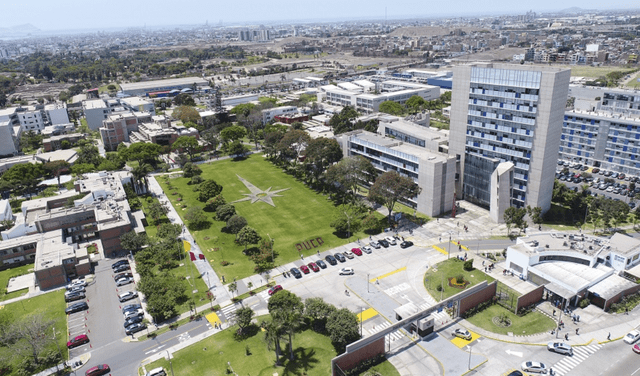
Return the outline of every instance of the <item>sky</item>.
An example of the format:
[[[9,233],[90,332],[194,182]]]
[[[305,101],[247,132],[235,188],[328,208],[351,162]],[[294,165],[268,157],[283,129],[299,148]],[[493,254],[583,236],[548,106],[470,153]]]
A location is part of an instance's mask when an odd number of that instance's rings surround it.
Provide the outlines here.
[[[133,0],[88,1],[70,0],[32,0],[10,1],[3,1],[0,28],[20,25],[28,23],[42,30],[106,29],[113,28],[172,25],[203,24],[208,21],[210,25],[216,25],[221,21],[226,25],[267,23],[281,21],[314,21],[384,19],[386,10],[388,19],[433,17],[437,16],[521,13],[531,10],[538,12],[560,10],[575,6],[585,9],[639,9],[640,5],[637,1],[613,0],[605,2],[593,0],[566,0],[561,2],[550,0],[527,1],[495,0],[480,3],[474,0],[270,0],[155,0],[151,1]]]

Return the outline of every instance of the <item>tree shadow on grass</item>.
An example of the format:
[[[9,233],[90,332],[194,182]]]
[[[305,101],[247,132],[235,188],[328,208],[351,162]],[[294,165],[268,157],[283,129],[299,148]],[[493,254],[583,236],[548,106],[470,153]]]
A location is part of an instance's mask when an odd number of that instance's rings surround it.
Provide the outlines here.
[[[319,364],[319,360],[316,356],[316,352],[315,349],[307,349],[300,347],[294,350],[294,355],[295,359],[293,361],[289,361],[288,358],[289,354],[288,349],[284,349],[283,354],[283,358],[288,360],[282,373],[285,376],[289,375],[293,375],[297,376],[302,374],[306,374],[309,370],[315,368]]]

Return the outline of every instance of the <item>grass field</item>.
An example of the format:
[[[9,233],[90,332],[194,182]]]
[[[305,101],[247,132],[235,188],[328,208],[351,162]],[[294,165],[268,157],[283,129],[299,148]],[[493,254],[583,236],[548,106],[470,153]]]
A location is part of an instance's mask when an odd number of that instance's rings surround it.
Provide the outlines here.
[[[438,301],[445,299],[464,290],[462,289],[449,286],[447,279],[454,278],[461,273],[465,280],[471,282],[467,287],[473,286],[480,282],[486,280],[488,284],[492,282],[496,279],[487,275],[482,271],[475,269],[471,271],[467,271],[463,270],[464,262],[452,257],[450,260],[443,261],[427,271],[424,278],[424,284],[428,292]],[[443,283],[444,291],[438,291],[437,287]]]
[[[228,362],[236,374],[256,376],[291,375],[325,376],[331,374],[331,359],[337,355],[329,338],[310,330],[306,330],[296,333],[293,342],[296,359],[292,362],[285,356],[281,359],[283,366],[275,367],[275,351],[268,350],[264,337],[264,332],[258,329],[256,334],[246,339],[236,340],[233,334],[237,327],[232,327],[173,354],[172,367],[175,376],[186,375],[222,375],[226,373]],[[171,366],[167,360],[162,359],[145,366],[147,371],[161,366],[170,372]],[[283,350],[288,348],[287,340],[280,340]],[[250,355],[245,354],[248,346]]]
[[[466,319],[471,323],[490,332],[506,335],[510,332],[516,335],[527,335],[549,331],[555,327],[555,322],[551,319],[539,312],[533,311],[522,317],[517,316],[512,312],[497,304],[495,304],[480,312]],[[493,319],[501,315],[506,315],[511,321],[511,325],[507,327],[502,327],[494,324]]]
[[[0,301],[3,301],[15,298],[23,295],[27,293],[29,289],[24,289],[10,293],[7,293],[6,290],[9,280],[14,277],[26,274],[34,267],[33,264],[28,264],[23,266],[22,266],[5,270],[0,273],[0,286],[1,290]]]
[[[54,325],[56,333],[56,339],[62,351],[62,357],[68,360],[68,352],[66,349],[66,341],[68,341],[66,316],[64,312],[66,305],[64,301],[64,290],[59,290],[9,304],[1,306],[0,313],[2,316],[6,315],[11,322],[26,315],[37,313],[42,313],[45,319],[54,320]],[[19,367],[18,363],[21,358],[16,356],[16,348],[8,347],[0,347],[0,359],[11,359],[14,371]],[[47,350],[58,352],[58,348],[53,341],[47,348]],[[50,329],[45,335],[53,337],[53,330]],[[30,355],[30,351],[26,351],[25,355]],[[15,372],[9,374],[16,374]]]
[[[629,87],[635,89],[636,89],[640,88],[640,82],[638,81],[640,78],[640,73],[638,73],[624,86]]]
[[[604,67],[582,66],[570,65],[572,66],[557,66],[560,68],[571,69],[571,76],[578,77],[582,77],[597,78],[605,75],[612,72],[616,71],[625,70],[625,67],[616,67],[608,66]]]
[[[277,266],[301,258],[297,245],[313,239],[318,248],[302,246],[302,254],[307,255],[333,248],[349,242],[333,233],[334,229],[329,226],[336,209],[328,197],[308,189],[304,184],[264,159],[261,155],[253,155],[243,161],[225,160],[201,165],[203,179],[213,179],[224,187],[222,193],[228,203],[243,198],[249,191],[237,177],[236,173],[264,191],[271,186],[271,190],[289,189],[280,193],[282,197],[273,197],[275,207],[260,201],[253,204],[248,201],[234,203],[237,213],[247,219],[248,225],[256,229],[262,237],[273,239]],[[234,277],[239,279],[254,274],[254,263],[242,253],[243,247],[235,244],[235,235],[222,231],[226,223],[213,220],[215,213],[205,213],[212,220],[209,229],[191,232],[218,275],[224,275],[227,281]],[[205,206],[197,198],[186,178],[175,178],[169,180],[175,189],[169,190],[164,179],[160,177],[159,182],[181,217],[186,213],[182,206],[176,206],[178,195],[171,195],[175,191],[183,195],[183,199],[180,203],[188,207],[196,205]],[[355,233],[350,239],[365,238],[365,233]],[[223,268],[219,263],[223,260],[231,263]],[[318,244],[317,239],[321,239],[323,244]]]

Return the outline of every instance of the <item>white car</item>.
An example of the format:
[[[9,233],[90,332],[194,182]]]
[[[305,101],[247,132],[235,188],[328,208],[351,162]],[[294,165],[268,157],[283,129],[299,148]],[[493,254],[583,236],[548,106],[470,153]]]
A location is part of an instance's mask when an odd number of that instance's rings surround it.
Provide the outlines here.
[[[116,286],[122,286],[133,282],[133,278],[129,277],[125,277],[118,279],[116,282]]]
[[[71,294],[76,292],[80,292],[85,293],[86,291],[86,290],[84,286],[78,286],[80,285],[72,287],[67,286],[67,290],[65,293],[65,295]]]
[[[144,314],[144,310],[142,309],[138,309],[134,311],[127,311],[124,315],[124,319],[126,320],[132,317],[143,316]]]
[[[549,342],[547,346],[548,350],[551,351],[561,354],[569,355],[571,356],[573,355],[573,351],[571,346],[562,342]]]
[[[548,371],[545,364],[538,362],[527,361],[522,363],[521,367],[523,371],[537,373],[546,374]]]
[[[137,297],[138,295],[139,294],[135,291],[128,291],[118,295],[119,302],[124,302]]]
[[[376,249],[380,249],[381,246],[380,245],[377,241],[373,241],[369,243],[370,246]]]
[[[362,249],[361,250],[366,253],[369,254],[373,253],[372,252],[372,248],[368,246],[364,246],[360,248]]]
[[[639,339],[640,339],[640,332],[637,330],[633,330],[626,335],[625,335],[624,339],[623,339],[625,343],[629,344],[633,344],[634,343]]]
[[[349,267],[345,267],[347,268],[342,268],[339,273],[339,275],[353,275],[354,273],[354,269]]]
[[[80,287],[85,287],[87,284],[85,280],[83,279],[77,279],[72,281],[66,286],[67,291],[68,290],[72,290],[73,288]]]
[[[349,251],[345,251],[344,253],[343,251],[343,255],[349,259],[352,259],[356,256],[352,253],[354,252]]]
[[[161,367],[157,368],[156,368],[146,373],[145,376],[166,376],[166,371]]]
[[[396,245],[397,243],[396,244],[396,239],[394,237],[389,236],[385,237],[386,238],[384,239],[388,241],[390,245]]]

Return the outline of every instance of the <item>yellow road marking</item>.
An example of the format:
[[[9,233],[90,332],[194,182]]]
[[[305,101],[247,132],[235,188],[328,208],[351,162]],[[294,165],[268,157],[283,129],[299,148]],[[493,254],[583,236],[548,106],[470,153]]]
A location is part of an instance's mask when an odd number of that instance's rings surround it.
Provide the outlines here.
[[[466,340],[458,337],[454,337],[451,341],[453,344],[460,348],[462,348],[466,346],[477,339],[481,337],[479,334],[469,331],[472,336],[471,340]]]
[[[216,323],[216,322],[221,325],[221,321],[218,316],[218,315],[214,312],[211,313],[206,315],[205,318],[212,324]]]
[[[432,247],[439,252],[443,254],[448,255],[448,252],[444,249],[440,247],[433,245]]]
[[[380,276],[376,278],[371,279],[370,282],[374,283],[377,279],[382,279],[392,275],[406,270],[406,267],[402,267],[402,268],[396,270],[385,274]]]
[[[461,244],[460,243],[460,247],[465,250],[468,251],[469,251],[469,248]],[[452,239],[451,243],[457,246],[458,246],[458,242],[453,240]]]
[[[375,309],[371,308],[368,308],[368,309],[362,312],[357,314],[358,321],[365,321],[369,319],[378,315],[378,313]]]

